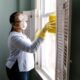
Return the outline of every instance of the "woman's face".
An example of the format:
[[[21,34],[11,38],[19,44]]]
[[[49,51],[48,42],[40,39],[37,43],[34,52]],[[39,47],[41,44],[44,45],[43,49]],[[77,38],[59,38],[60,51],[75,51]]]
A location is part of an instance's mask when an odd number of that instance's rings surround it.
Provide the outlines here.
[[[15,27],[17,27],[21,29],[21,30],[25,30],[27,27],[27,25],[28,17],[23,14],[19,14],[16,18],[15,23]]]

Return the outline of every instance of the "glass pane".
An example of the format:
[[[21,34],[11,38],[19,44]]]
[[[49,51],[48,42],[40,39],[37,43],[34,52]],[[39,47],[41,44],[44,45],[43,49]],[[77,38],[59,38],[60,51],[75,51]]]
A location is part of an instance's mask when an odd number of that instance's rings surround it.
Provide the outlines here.
[[[44,27],[44,26],[48,21],[48,17],[42,17],[42,27]]]
[[[41,61],[42,65],[41,63],[42,68],[52,79],[52,80],[56,80],[54,79],[52,78],[56,78],[52,76],[55,76],[55,67],[56,63],[55,62],[56,58],[55,60],[56,56],[56,35],[54,34],[48,33],[47,31],[45,39],[42,45],[41,50],[42,51],[41,54]],[[44,26],[48,21],[48,17],[44,17],[43,19],[42,17],[42,25]]]
[[[44,4],[45,8],[45,14],[48,13],[57,11],[56,10],[56,0],[46,0],[48,1],[45,0],[45,6]],[[44,8],[43,7],[43,9],[44,9]]]

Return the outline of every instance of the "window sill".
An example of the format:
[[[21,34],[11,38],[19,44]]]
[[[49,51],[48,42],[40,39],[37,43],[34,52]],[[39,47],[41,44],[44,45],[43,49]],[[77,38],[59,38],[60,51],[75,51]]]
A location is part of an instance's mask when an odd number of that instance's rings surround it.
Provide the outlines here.
[[[42,79],[43,80],[52,80],[40,69],[36,69],[37,73],[39,74]]]

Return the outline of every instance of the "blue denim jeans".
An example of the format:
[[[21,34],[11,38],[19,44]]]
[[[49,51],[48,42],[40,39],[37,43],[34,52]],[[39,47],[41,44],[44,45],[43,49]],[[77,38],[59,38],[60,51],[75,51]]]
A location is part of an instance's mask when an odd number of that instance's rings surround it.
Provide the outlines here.
[[[9,79],[10,80],[29,80],[29,72],[19,72],[17,60],[16,62],[12,68],[10,69],[6,67],[7,75]]]

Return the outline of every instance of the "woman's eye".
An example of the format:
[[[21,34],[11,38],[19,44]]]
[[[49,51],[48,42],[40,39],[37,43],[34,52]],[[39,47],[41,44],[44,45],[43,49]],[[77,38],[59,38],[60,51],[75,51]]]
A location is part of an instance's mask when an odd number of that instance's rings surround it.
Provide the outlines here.
[[[16,23],[20,23],[22,21],[16,21]]]

